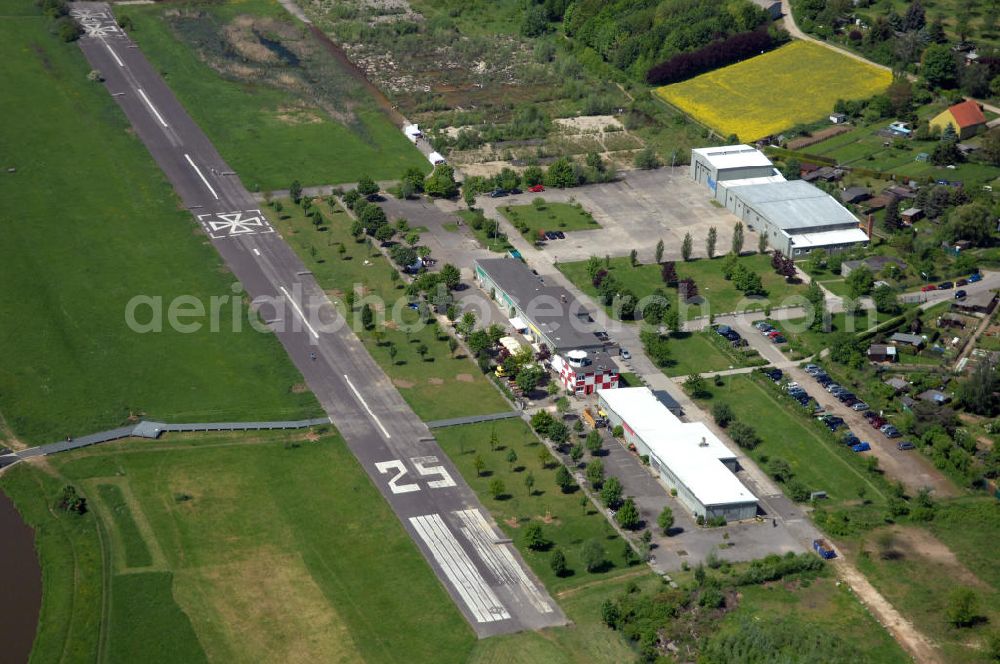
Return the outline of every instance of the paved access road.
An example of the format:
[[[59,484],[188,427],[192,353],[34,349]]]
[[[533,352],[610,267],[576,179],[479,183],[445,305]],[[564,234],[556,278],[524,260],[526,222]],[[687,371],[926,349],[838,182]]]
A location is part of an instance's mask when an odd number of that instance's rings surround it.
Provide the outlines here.
[[[71,13],[86,29],[79,45],[93,68],[102,72],[108,88],[142,140],[247,293],[258,303],[261,317],[268,322],[328,414],[479,637],[566,623],[564,615],[496,526],[419,417],[415,415],[335,309],[301,261],[270,224],[267,217],[134,43],[117,26],[107,3],[79,2],[71,4]],[[415,606],[414,619],[419,621],[419,606]],[[338,487],[317,487],[317,492]]]

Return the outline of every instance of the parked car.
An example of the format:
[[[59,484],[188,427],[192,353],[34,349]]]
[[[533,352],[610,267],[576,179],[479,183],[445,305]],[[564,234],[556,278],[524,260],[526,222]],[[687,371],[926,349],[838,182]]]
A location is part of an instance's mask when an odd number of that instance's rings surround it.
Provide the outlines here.
[[[809,375],[814,376],[822,372],[821,368],[814,364],[808,364],[804,367],[804,371]]]
[[[539,193],[545,191],[545,187],[541,184],[537,184],[530,187],[529,187],[528,191],[532,193]]]
[[[629,351],[625,348],[621,348],[620,351],[620,355],[623,359],[627,360],[631,359],[631,355]]]
[[[937,288],[940,290],[947,290],[953,288],[954,286],[953,282],[949,281],[946,281],[939,284],[938,284]]]
[[[508,195],[506,191],[502,189],[495,189],[489,194],[491,198],[495,198],[504,197]]]
[[[770,325],[765,321],[757,321],[753,323],[753,326],[757,329],[762,331],[765,327],[770,327]]]
[[[782,370],[774,368],[770,369],[764,370],[764,374],[777,383],[783,376]]]
[[[800,387],[799,383],[794,381],[789,381],[785,386],[785,390],[790,389],[798,387]]]
[[[969,283],[967,279],[961,278],[963,279],[957,279],[955,283],[956,287],[961,287],[966,285]]]
[[[909,441],[900,441],[896,446],[898,450],[902,451],[911,450],[915,449],[915,445]]]
[[[853,446],[861,442],[857,436],[850,432],[848,432],[843,436],[842,441],[845,445]]]
[[[851,406],[852,409],[859,412],[866,411],[870,408],[868,404],[862,401],[858,401]]]
[[[974,283],[978,282],[982,280],[982,275],[978,272],[973,274],[968,277],[968,283]]]
[[[553,240],[558,239],[554,232],[550,231],[544,231],[544,236],[549,240]]]
[[[864,417],[870,421],[878,417],[878,414],[873,411],[868,411],[863,414]]]
[[[893,426],[889,426],[883,433],[889,438],[897,438],[901,436],[901,432]]]
[[[881,429],[882,427],[887,425],[887,423],[882,417],[876,417],[868,421],[871,426],[876,429]]]
[[[964,289],[960,289],[955,292],[954,297],[956,299],[962,299],[966,298],[967,294],[967,293]]]
[[[565,233],[562,231],[557,231],[554,231],[554,233],[558,239],[565,239]]]
[[[511,189],[510,188],[509,192],[511,195],[515,195],[523,193],[521,192],[523,191],[516,187]]]
[[[851,447],[852,451],[859,452],[870,451],[871,447],[869,443],[864,441],[856,444]]]
[[[785,341],[787,341],[785,337],[779,334],[779,335],[771,337],[771,341],[776,344],[782,344],[787,342]]]
[[[835,390],[840,389],[842,389],[840,385],[836,383],[830,383],[830,384],[826,386],[826,391],[831,393]]]
[[[922,287],[921,290],[923,292],[935,291],[937,289],[936,285],[933,284],[929,284]]]

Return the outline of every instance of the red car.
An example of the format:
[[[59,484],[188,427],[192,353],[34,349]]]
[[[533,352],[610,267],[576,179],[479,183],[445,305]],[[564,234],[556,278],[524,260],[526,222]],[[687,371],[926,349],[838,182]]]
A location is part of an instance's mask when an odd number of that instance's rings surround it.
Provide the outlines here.
[[[926,292],[933,291],[937,290],[937,286],[933,284],[924,285],[921,289],[922,292]]]
[[[540,184],[536,184],[538,185],[531,186],[528,190],[529,192],[534,193],[539,193],[545,191],[545,187]]]

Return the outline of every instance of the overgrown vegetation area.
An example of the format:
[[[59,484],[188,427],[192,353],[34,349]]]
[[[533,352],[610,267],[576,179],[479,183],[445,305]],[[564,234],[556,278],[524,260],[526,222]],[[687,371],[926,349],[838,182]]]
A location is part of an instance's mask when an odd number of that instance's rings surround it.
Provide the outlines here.
[[[162,73],[184,106],[249,188],[269,190],[284,188],[296,176],[308,185],[354,182],[365,172],[379,179],[395,179],[406,167],[430,168],[423,156],[411,145],[353,73],[325,45],[276,3],[253,0],[247,2],[195,3],[176,8],[134,6],[114,8],[118,17],[129,22],[131,36]]]
[[[49,22],[33,11],[0,26],[9,90],[0,100],[6,161],[16,171],[5,173],[0,186],[9,210],[0,221],[4,241],[0,245],[0,311],[5,321],[0,338],[5,355],[0,374],[0,411],[21,443],[46,443],[114,427],[141,415],[175,421],[298,419],[319,415],[319,406],[273,336],[250,330],[245,304],[210,243],[196,236],[196,226],[188,211],[179,210],[177,198],[142,144],[128,130],[127,123],[103,86],[87,80],[88,68],[76,44],[65,44],[49,32]],[[232,313],[227,313],[218,332],[211,332],[206,316],[199,331],[185,335],[172,328],[166,315],[173,298],[194,296],[207,310],[210,296],[231,296],[223,311],[241,310],[242,332],[225,325]],[[161,299],[162,332],[133,332],[127,321],[128,304],[136,295]],[[135,309],[135,319],[144,324],[155,318],[156,300]],[[25,13],[23,7],[7,3],[10,14]]]
[[[857,662],[905,662],[907,657],[850,592],[834,583],[821,560],[811,554],[789,554],[733,566],[712,557],[707,568],[699,565],[691,571],[674,575],[679,587],[632,584],[615,597],[602,604],[603,621],[631,641],[640,653],[641,661],[695,661],[725,664],[730,662],[813,661],[850,664]]]
[[[748,2],[731,3],[724,8],[702,3],[679,12],[676,7],[630,5],[617,11],[596,3],[544,2],[527,6],[514,0],[463,2],[441,0],[383,3],[355,0],[348,3],[325,2],[307,9],[315,22],[335,40],[408,117],[419,122],[433,144],[469,175],[493,175],[504,165],[546,164],[560,156],[579,157],[596,152],[617,167],[632,166],[645,143],[659,151],[663,161],[686,162],[690,147],[712,141],[702,128],[650,98],[643,82],[645,65],[632,63],[637,56],[646,63],[706,45],[718,35],[760,24],[762,12]],[[609,50],[626,42],[632,42],[620,55],[606,60]],[[619,66],[638,72],[637,77],[624,73]],[[573,17],[563,17],[571,3]]]

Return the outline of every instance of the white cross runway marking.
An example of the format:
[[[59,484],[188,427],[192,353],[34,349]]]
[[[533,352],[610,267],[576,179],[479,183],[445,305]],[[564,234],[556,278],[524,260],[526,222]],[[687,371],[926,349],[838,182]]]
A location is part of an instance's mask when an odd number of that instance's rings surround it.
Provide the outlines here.
[[[536,586],[529,578],[510,550],[510,544],[496,544],[496,533],[478,509],[453,512],[464,524],[462,532],[499,581],[505,585],[518,586],[537,610],[542,613],[552,613],[553,609]]]
[[[184,156],[187,161],[197,174],[204,184],[209,190],[215,199],[217,200],[220,198],[204,176],[201,171],[194,162],[189,155],[190,154],[185,153]]]
[[[432,514],[409,518],[410,523],[429,549],[435,560],[444,572],[478,622],[483,623],[505,620],[511,617],[509,613],[475,567],[469,557],[449,530],[439,514]]]
[[[275,232],[259,209],[224,213],[212,213],[197,216],[207,234],[214,239],[243,235],[251,235]]]
[[[168,125],[146,94],[143,89],[139,88],[138,92],[150,110],[165,129]],[[111,54],[114,54],[113,50]]]

